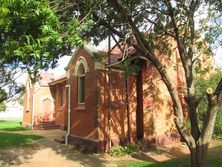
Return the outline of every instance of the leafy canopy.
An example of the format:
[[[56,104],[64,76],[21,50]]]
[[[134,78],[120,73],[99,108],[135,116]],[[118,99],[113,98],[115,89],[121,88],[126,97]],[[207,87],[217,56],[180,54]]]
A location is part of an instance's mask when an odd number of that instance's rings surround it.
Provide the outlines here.
[[[40,69],[46,70],[50,67],[55,67],[57,63],[57,59],[62,56],[69,54],[72,48],[76,45],[82,45],[83,41],[79,34],[90,29],[91,23],[89,19],[80,25],[79,20],[73,16],[72,12],[67,9],[66,5],[62,1],[38,0],[39,1],[31,0],[0,0],[0,63],[1,67],[0,78],[0,88],[1,92],[6,86],[11,88],[7,90],[13,90],[12,95],[16,93],[20,88],[17,87],[14,81],[14,77],[19,70],[27,71],[35,77]],[[0,93],[2,98],[1,97],[0,102],[6,98],[5,94]],[[70,17],[65,17],[69,11]],[[61,13],[60,9],[63,9]]]
[[[30,71],[36,71],[39,69],[46,69],[50,67],[55,65],[57,61],[56,59],[61,56],[69,53],[72,48],[76,45],[82,45],[82,38],[80,38],[80,32],[86,30],[87,32],[90,27],[90,21],[85,24],[81,24],[79,27],[79,20],[74,17],[71,19],[67,17],[63,17],[68,13],[68,9],[67,12],[61,12],[60,9],[66,7],[61,3],[57,3],[56,1],[44,0],[35,1],[25,0],[0,0],[1,5],[0,10],[0,53],[1,57],[0,59],[0,63],[6,64],[10,64],[17,63],[18,67],[26,68]]]

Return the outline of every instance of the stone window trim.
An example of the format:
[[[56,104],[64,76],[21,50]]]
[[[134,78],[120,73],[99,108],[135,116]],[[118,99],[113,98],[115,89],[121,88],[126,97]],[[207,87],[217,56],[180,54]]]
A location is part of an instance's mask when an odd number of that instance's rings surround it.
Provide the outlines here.
[[[82,56],[81,55],[78,59],[76,64],[75,67],[73,75],[75,77],[79,76],[78,75],[78,70],[80,65],[82,64],[84,66],[85,72],[85,73],[89,72],[89,67],[86,59]]]
[[[79,110],[85,110],[85,77],[87,72],[89,72],[89,69],[87,61],[83,56],[80,56],[75,66],[74,72],[74,76],[77,77],[77,107],[74,109]]]

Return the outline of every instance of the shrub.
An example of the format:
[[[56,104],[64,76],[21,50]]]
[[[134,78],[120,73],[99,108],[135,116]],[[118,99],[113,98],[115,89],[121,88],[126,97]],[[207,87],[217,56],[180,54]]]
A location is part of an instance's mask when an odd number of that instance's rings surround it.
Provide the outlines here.
[[[205,116],[207,109],[208,104],[207,103],[207,99],[206,94],[205,92],[208,87],[215,89],[220,80],[221,78],[222,80],[222,71],[218,71],[217,73],[213,74],[212,74],[210,78],[205,80],[201,77],[197,77],[195,78],[196,86],[197,86],[196,88],[197,96],[199,97],[203,96],[203,99],[200,105],[199,109],[200,115],[199,119],[201,120],[199,121],[203,121],[203,119]],[[215,134],[217,136],[222,134],[222,107],[221,107],[217,115],[214,132],[214,136]]]
[[[124,146],[115,146],[111,148],[108,152],[110,155],[120,156],[129,155],[135,154],[140,152],[140,150],[139,145],[135,144],[128,144]]]

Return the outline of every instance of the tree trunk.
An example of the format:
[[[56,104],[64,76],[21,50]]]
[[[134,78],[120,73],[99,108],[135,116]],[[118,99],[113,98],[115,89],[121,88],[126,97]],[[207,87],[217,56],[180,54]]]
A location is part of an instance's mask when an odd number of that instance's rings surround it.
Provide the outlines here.
[[[208,144],[198,144],[197,142],[196,146],[197,147],[195,147],[190,150],[191,166],[192,167],[207,167],[207,156]]]
[[[192,167],[207,167],[207,153],[209,144],[211,140],[215,123],[216,119],[217,112],[219,111],[218,102],[218,98],[211,96],[213,94],[208,94],[209,102],[208,110],[205,117],[203,127],[201,133],[201,134],[198,140],[196,140],[195,144],[191,145],[194,147],[188,147],[190,148],[191,166]]]

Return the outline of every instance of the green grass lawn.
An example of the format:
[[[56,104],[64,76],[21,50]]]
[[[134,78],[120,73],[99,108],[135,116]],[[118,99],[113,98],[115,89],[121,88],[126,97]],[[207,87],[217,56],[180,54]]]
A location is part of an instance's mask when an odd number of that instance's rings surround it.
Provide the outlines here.
[[[126,166],[129,167],[189,167],[190,162],[189,157],[183,157],[185,158],[175,159],[163,162],[151,162],[145,161],[135,162],[137,161],[128,162]],[[215,146],[215,147],[209,149],[208,156],[208,166],[211,167],[221,167],[222,157],[222,140],[219,140]]]
[[[30,128],[26,128],[22,126],[22,122],[20,121],[8,121],[0,120],[0,131],[17,131],[30,130]]]
[[[19,121],[0,121],[0,148],[4,148],[18,146],[22,146],[31,144],[36,140],[43,138],[44,137],[36,135],[30,134],[19,134],[15,132],[18,131],[30,130],[30,128],[26,128],[22,127],[22,123]]]
[[[0,132],[0,148],[12,147],[17,146],[23,146],[32,144],[35,140],[37,140],[43,138],[42,136],[35,135],[29,134],[31,135],[27,135],[12,133],[4,132]]]
[[[155,162],[157,163],[151,162],[144,162],[146,161],[138,162],[130,162],[125,166],[130,167],[187,167],[189,164],[189,159],[187,158],[183,158],[185,159],[168,160],[170,161],[160,162]]]

